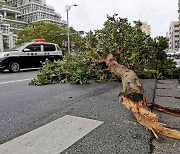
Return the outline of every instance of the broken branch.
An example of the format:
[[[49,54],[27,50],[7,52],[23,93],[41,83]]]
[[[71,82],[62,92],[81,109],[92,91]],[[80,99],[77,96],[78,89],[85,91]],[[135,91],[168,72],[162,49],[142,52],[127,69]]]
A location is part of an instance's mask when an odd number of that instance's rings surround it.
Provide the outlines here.
[[[170,137],[178,139],[180,139],[180,132],[164,127],[164,124],[158,122],[158,116],[147,109],[147,105],[143,87],[134,71],[129,69],[124,66],[117,63],[112,54],[109,54],[106,60],[106,64],[109,70],[112,74],[117,80],[122,80],[123,89],[123,93],[119,93],[119,99],[123,104],[126,108],[130,109],[134,114],[138,122],[147,128],[152,131],[155,137],[158,138],[158,136],[156,133]]]

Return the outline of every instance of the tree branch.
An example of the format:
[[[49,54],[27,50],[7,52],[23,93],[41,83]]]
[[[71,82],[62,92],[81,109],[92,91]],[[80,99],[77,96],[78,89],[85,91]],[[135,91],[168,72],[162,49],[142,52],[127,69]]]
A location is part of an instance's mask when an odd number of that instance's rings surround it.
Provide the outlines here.
[[[117,63],[112,54],[109,54],[106,60],[106,64],[109,70],[112,74],[118,80],[122,79],[123,91],[124,92],[119,94],[119,101],[121,101],[125,107],[131,110],[134,114],[138,122],[147,128],[152,131],[155,137],[158,138],[158,136],[156,133],[170,137],[178,139],[180,139],[180,132],[164,127],[164,124],[158,122],[158,116],[147,109],[147,105],[143,87],[134,71],[129,69],[124,66]]]

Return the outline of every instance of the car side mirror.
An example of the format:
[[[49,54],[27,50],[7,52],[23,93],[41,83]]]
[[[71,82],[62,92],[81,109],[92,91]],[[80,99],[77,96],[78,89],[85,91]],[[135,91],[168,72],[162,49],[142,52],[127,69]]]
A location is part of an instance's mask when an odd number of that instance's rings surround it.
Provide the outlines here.
[[[26,48],[22,51],[25,52],[30,52],[30,49]]]

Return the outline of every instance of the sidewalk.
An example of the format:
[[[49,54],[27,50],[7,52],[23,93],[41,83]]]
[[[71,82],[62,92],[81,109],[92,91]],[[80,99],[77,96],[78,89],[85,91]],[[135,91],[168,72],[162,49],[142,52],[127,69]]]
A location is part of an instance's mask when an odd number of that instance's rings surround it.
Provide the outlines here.
[[[160,105],[164,107],[175,108],[180,109],[180,98],[179,100],[180,94],[180,89],[179,85],[178,80],[158,80],[157,83],[157,87],[155,93],[155,98],[154,103]],[[152,144],[153,146],[153,154],[179,154],[180,152],[180,141],[175,139],[167,138],[169,137],[160,136],[160,140],[153,140]],[[161,123],[165,123],[168,128],[170,128],[175,129],[180,131],[180,117],[171,116],[171,115],[160,112],[154,110],[153,112],[154,112],[159,116],[159,120]]]

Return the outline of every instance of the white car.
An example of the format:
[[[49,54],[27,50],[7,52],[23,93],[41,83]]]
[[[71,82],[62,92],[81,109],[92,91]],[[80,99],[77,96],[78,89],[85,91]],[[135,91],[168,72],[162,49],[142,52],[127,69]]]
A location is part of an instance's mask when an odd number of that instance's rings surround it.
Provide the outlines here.
[[[0,70],[1,72],[7,69],[11,72],[17,72],[22,68],[40,67],[45,59],[48,59],[52,61],[60,59],[62,59],[63,55],[63,53],[59,46],[57,44],[45,42],[31,42],[27,43],[24,43],[17,46],[11,49],[7,52],[4,52],[0,53]]]
[[[180,52],[177,51],[174,56],[175,59],[180,59]]]

